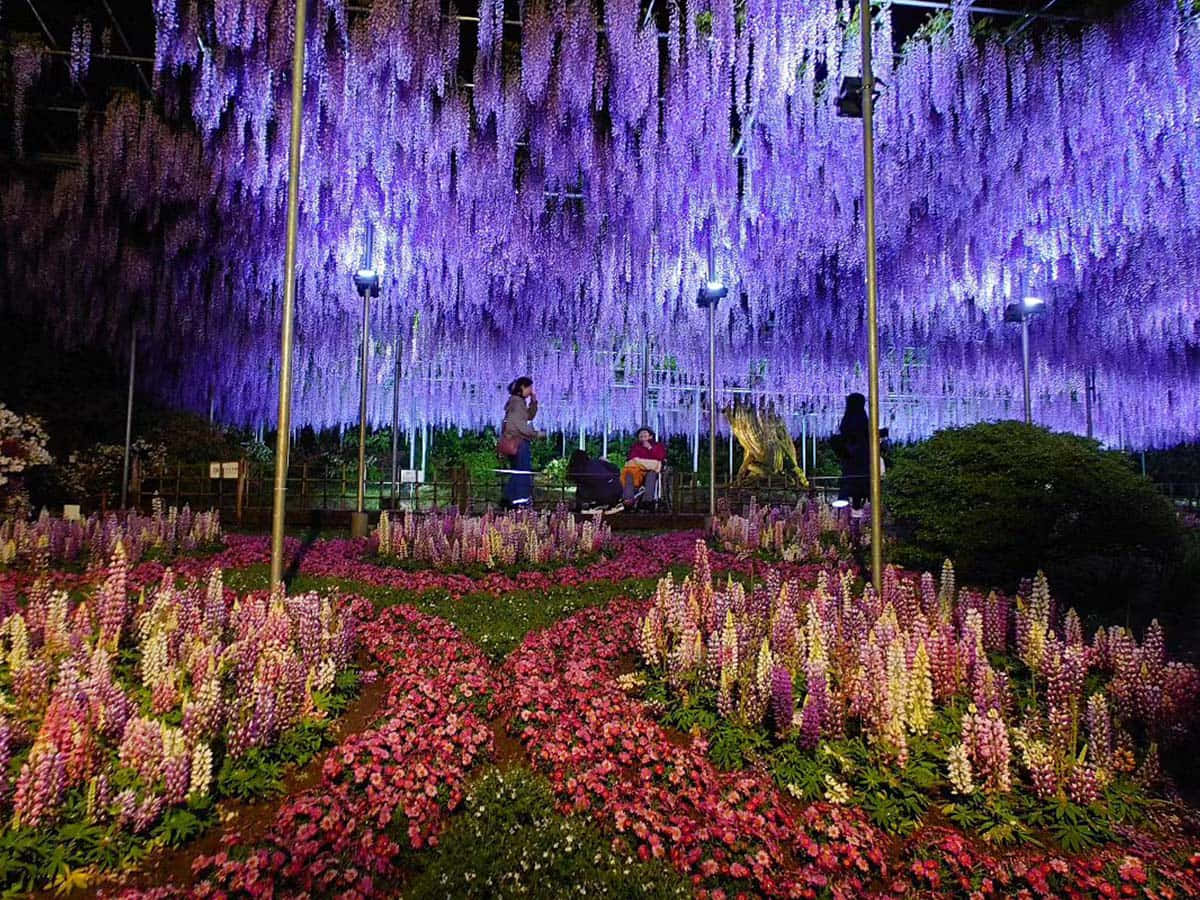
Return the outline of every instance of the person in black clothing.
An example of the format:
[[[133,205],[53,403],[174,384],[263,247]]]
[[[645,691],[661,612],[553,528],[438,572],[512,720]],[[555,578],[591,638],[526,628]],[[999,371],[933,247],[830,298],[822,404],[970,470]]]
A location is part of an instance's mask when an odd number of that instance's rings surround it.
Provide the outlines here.
[[[611,512],[619,512],[622,508],[622,488],[620,482],[620,471],[617,466],[604,459],[592,459],[584,450],[576,450],[568,460],[567,477],[577,486],[575,507],[577,512],[587,509],[594,511],[601,509]]]
[[[855,519],[859,517],[869,492],[870,453],[869,428],[865,396],[860,393],[851,393],[846,399],[845,411],[839,426],[838,439],[835,443],[842,469],[837,506],[845,506],[847,502],[851,503]]]

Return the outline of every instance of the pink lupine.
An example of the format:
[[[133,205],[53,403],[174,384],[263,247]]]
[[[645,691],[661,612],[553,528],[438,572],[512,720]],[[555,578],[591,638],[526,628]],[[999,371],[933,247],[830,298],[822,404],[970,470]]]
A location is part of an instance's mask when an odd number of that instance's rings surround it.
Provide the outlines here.
[[[1162,779],[1162,770],[1161,761],[1157,744],[1152,743],[1149,747],[1145,757],[1135,776],[1135,780],[1140,784],[1147,787],[1152,787],[1158,784]]]
[[[1106,697],[1103,692],[1096,692],[1089,698],[1087,707],[1088,743],[1089,756],[1098,768],[1106,769],[1110,766],[1113,747],[1111,718]]]
[[[0,714],[0,809],[4,808],[11,788],[9,770],[13,750],[12,731],[8,721],[3,714]]]
[[[20,827],[34,828],[54,820],[67,788],[67,777],[65,759],[57,749],[47,743],[38,743],[33,746],[18,775],[13,803],[14,811],[14,824]]]
[[[1095,767],[1091,762],[1077,764],[1072,768],[1067,781],[1067,791],[1073,801],[1078,804],[1086,806],[1096,801],[1100,794],[1100,786]]]
[[[984,780],[982,787],[987,793],[1008,793],[1011,789],[1011,749],[1007,729],[997,710],[991,709],[984,714],[980,712],[972,705],[962,719],[962,740],[967,750],[973,771]]]
[[[983,621],[983,632],[985,647],[990,652],[1002,652],[1007,648],[1010,602],[1007,598],[993,591],[988,596],[985,602]]]
[[[153,784],[160,778],[163,753],[162,728],[159,723],[145,718],[137,717],[128,722],[119,750],[119,758],[122,765],[133,770],[148,784]]]
[[[162,795],[152,794],[144,797],[137,806],[130,820],[130,828],[136,835],[145,831],[161,817],[166,805],[165,799]]]
[[[1142,665],[1148,670],[1150,677],[1154,677],[1164,664],[1165,660],[1165,643],[1162,629],[1157,619],[1153,619],[1147,628],[1143,640],[1140,656]]]
[[[123,544],[118,542],[114,548],[107,576],[97,597],[101,644],[111,650],[116,650],[128,616],[127,558]]]

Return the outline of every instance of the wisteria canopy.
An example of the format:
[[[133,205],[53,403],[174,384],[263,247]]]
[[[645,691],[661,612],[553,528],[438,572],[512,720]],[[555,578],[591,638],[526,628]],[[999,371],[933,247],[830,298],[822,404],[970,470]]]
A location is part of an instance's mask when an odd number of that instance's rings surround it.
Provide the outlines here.
[[[847,390],[866,390],[862,123],[836,116],[834,98],[843,75],[860,73],[857,25],[834,0],[654,0],[524,0],[517,42],[500,0],[481,2],[472,84],[458,79],[461,21],[435,0],[374,0],[368,12],[351,14],[343,0],[312,0],[308,32],[302,150],[294,418],[318,426],[357,419],[359,302],[351,283],[367,221],[373,222],[384,291],[372,307],[370,419],[388,423],[399,354],[402,421],[478,426],[498,419],[501,385],[517,373],[535,376],[549,427],[630,427],[639,417],[642,344],[648,337],[664,428],[689,432],[707,367],[707,317],[695,304],[710,246],[731,298],[717,310],[720,400],[748,387],[793,417],[809,411],[831,426]],[[1173,0],[1138,0],[1112,22],[1012,40],[971,35],[966,3],[954,6],[947,29],[929,29],[893,55],[890,12],[877,13],[873,47],[882,88],[876,112],[881,336],[886,417],[895,437],[915,437],[954,423],[1020,415],[1019,330],[1003,322],[1004,304],[1032,292],[1048,302],[1031,329],[1035,418],[1050,427],[1084,431],[1086,374],[1095,371],[1094,432],[1112,445],[1160,445],[1200,434],[1200,23]],[[90,119],[77,167],[58,176],[52,192],[17,180],[2,195],[6,308],[49,318],[63,342],[127,346],[131,319],[139,321],[142,382],[165,399],[237,423],[272,422],[277,388],[294,4],[291,0],[153,0],[157,32],[152,99],[123,93]],[[19,44],[11,53],[17,115],[45,60],[35,48]],[[72,41],[71,72],[87,72],[91,30]]]

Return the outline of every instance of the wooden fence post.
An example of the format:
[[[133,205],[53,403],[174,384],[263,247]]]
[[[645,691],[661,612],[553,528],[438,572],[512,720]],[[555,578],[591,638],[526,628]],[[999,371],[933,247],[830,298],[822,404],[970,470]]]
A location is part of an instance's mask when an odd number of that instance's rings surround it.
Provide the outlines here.
[[[236,491],[235,512],[236,521],[240,528],[243,521],[243,512],[246,486],[248,463],[246,458],[239,459],[238,468],[237,487]]]

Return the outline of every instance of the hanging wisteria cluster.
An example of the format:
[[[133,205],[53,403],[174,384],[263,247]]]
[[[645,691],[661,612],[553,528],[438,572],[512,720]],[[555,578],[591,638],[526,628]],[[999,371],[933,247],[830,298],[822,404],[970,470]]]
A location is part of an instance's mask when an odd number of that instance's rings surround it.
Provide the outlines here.
[[[553,512],[517,511],[504,513],[490,512],[480,516],[466,516],[453,511],[417,516],[408,511],[394,521],[385,510],[374,533],[378,553],[383,559],[445,569],[480,566],[489,569],[519,565],[538,566],[584,559],[605,549],[612,541],[611,528],[598,516],[578,521],[574,514],[561,507]]]
[[[51,565],[81,563],[103,566],[119,548],[123,558],[134,564],[149,556],[168,561],[178,554],[212,550],[220,546],[223,541],[219,513],[216,509],[194,514],[186,504],[183,508],[156,509],[147,517],[135,512],[94,514],[83,520],[72,520],[52,515],[45,509],[34,522],[22,517],[0,520],[0,569],[13,566],[45,568]]]
[[[358,304],[349,277],[360,261],[364,223],[373,221],[384,292],[373,308],[370,418],[390,421],[395,373],[400,371],[403,421],[480,426],[498,418],[501,384],[525,371],[537,377],[549,422],[593,429],[635,421],[640,392],[612,387],[629,379],[644,336],[655,341],[657,362],[683,374],[655,393],[667,430],[690,430],[698,374],[706,370],[706,316],[693,303],[712,246],[716,273],[732,290],[717,316],[722,389],[750,388],[831,425],[840,396],[865,387],[861,137],[858,121],[836,118],[833,99],[843,74],[859,73],[857,38],[833,1],[607,0],[540,0],[523,3],[519,45],[500,2],[481,3],[471,84],[459,84],[462,24],[436,0],[375,0],[365,14],[337,0],[316,0],[307,37],[294,398],[298,422],[341,423],[356,418]],[[879,14],[873,46],[884,88],[877,109],[881,326],[889,423],[896,438],[920,435],[943,425],[1015,415],[1021,406],[1017,332],[1002,322],[1004,303],[1032,292],[1047,299],[1047,314],[1033,324],[1035,406],[1040,422],[1080,431],[1086,428],[1085,378],[1094,371],[1093,432],[1113,444],[1162,444],[1200,431],[1196,360],[1200,257],[1200,25],[1172,0],[1138,0],[1114,23],[1012,41],[971,37],[967,3],[956,6],[949,29],[909,42],[895,63],[888,12]],[[81,149],[82,167],[60,177],[51,197],[19,181],[3,194],[8,309],[43,312],[47,295],[62,340],[125,345],[132,322],[143,331],[144,379],[168,399],[245,424],[272,420],[277,380],[294,4],[288,0],[156,1],[155,100],[120,95],[96,118]],[[18,85],[27,84],[37,60],[21,50]]]
[[[1017,599],[956,588],[953,569],[947,561],[939,584],[928,574],[917,580],[887,569],[881,597],[869,586],[856,596],[850,575],[831,585],[823,572],[814,591],[781,580],[776,572],[749,595],[738,582],[721,589],[713,587],[706,546],[697,542],[695,570],[680,584],[664,577],[642,623],[640,644],[645,665],[665,678],[673,694],[683,696],[715,688],[720,715],[744,726],[769,725],[777,735],[810,751],[829,738],[859,733],[883,756],[904,765],[912,736],[926,733],[939,710],[960,716],[961,738],[948,748],[946,776],[960,795],[1008,793],[1026,783],[1043,800],[1062,792],[1084,806],[1115,776],[1140,766],[1157,772],[1159,744],[1178,738],[1189,726],[1200,691],[1200,674],[1194,666],[1167,659],[1160,625],[1152,622],[1141,644],[1124,628],[1101,629],[1087,642],[1075,611],[1057,612],[1044,577],[1038,576],[1027,596]],[[1012,678],[1029,676],[1032,702],[1019,704]],[[1021,662],[1021,667],[998,668],[991,657],[1007,654]]]

